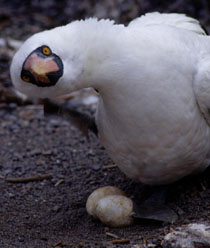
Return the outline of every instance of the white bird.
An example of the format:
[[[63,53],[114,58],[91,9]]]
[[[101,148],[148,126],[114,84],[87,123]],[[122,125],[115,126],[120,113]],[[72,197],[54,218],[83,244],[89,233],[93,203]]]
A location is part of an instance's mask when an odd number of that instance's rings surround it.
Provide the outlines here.
[[[114,21],[106,20],[89,19],[82,21],[75,21],[67,25],[39,33],[34,35],[26,41],[13,58],[11,69],[11,76],[14,86],[21,92],[32,97],[53,98],[86,87],[92,87],[98,90],[100,96],[96,117],[96,121],[99,132],[99,138],[111,157],[123,172],[129,177],[150,185],[171,183],[187,175],[200,172],[209,165],[210,151],[210,37],[205,34],[198,21],[183,14],[170,14],[150,13],[132,21],[128,26],[114,24]]]

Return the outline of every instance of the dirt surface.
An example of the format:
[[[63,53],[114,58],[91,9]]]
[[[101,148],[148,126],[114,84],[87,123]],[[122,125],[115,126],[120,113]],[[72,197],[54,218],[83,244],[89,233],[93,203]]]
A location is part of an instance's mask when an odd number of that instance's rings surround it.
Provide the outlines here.
[[[177,183],[172,186],[168,203],[179,215],[178,221],[172,225],[148,221],[139,221],[133,226],[125,228],[108,228],[101,223],[90,218],[87,214],[85,208],[86,199],[93,190],[99,187],[107,185],[113,185],[122,189],[139,204],[143,200],[145,187],[141,184],[133,182],[124,176],[117,167],[108,169],[104,166],[112,164],[104,149],[100,145],[96,136],[90,133],[89,142],[81,132],[65,120],[57,117],[44,118],[42,105],[35,103],[20,106],[13,101],[7,102],[0,97],[0,203],[0,248],[17,248],[80,247],[127,247],[151,247],[161,247],[161,240],[172,228],[183,224],[195,222],[200,223],[210,223],[210,172],[207,171],[201,175],[194,178],[188,178]],[[209,28],[209,7],[207,1],[108,1],[64,1],[46,0],[40,1],[0,0],[0,26],[1,38],[5,38],[23,40],[37,31],[67,23],[72,20],[93,16],[114,18],[118,22],[126,23],[133,18],[147,11],[184,12],[198,18],[204,24]],[[0,49],[0,89],[10,90],[11,86],[9,75],[9,69],[10,58],[7,52]],[[47,174],[53,178],[25,183],[10,183],[4,179],[14,177],[27,177]],[[113,245],[110,241],[115,239],[108,234],[115,234],[121,239],[128,239],[129,244]],[[86,106],[81,106],[79,108],[91,115]]]

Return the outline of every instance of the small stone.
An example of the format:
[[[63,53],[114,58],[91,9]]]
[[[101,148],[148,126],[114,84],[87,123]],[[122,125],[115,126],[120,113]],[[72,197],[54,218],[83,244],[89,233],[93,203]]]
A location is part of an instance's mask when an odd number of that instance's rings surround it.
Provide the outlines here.
[[[45,150],[47,151],[42,151],[42,154],[46,156],[53,154],[52,153],[52,151],[50,150]]]
[[[24,120],[21,122],[21,126],[24,128],[29,127],[29,121],[28,120]]]
[[[29,154],[31,156],[33,156],[41,154],[41,150],[39,149],[34,149],[30,151]]]
[[[148,243],[147,248],[155,248],[158,247],[154,244],[149,244]]]
[[[13,160],[21,160],[22,158],[22,154],[21,154],[17,152],[16,152],[12,155],[14,156]]]
[[[55,212],[59,212],[60,208],[61,207],[57,205],[53,207],[53,211]]]
[[[18,241],[20,242],[24,242],[25,240],[24,236],[22,235],[18,237]]]
[[[8,105],[11,110],[13,110],[17,108],[17,104],[15,103],[9,103]]]
[[[59,159],[56,159],[56,163],[58,166],[61,162]]]
[[[100,164],[96,163],[98,164],[94,164],[91,166],[94,171],[96,171],[100,170],[101,167]]]
[[[95,153],[92,149],[90,150],[89,150],[87,154],[89,155],[87,156],[94,156],[95,154]]]
[[[9,198],[14,198],[16,196],[14,194],[10,193],[9,194]]]
[[[58,127],[60,124],[60,120],[58,119],[50,119],[50,124],[54,127]]]
[[[35,162],[37,166],[44,165],[45,163],[46,162],[42,159],[40,157],[37,161],[36,159],[36,162]]]

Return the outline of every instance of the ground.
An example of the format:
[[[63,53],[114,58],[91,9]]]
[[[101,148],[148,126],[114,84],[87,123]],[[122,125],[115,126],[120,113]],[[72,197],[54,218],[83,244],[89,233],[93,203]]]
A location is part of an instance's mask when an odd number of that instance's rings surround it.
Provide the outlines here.
[[[156,247],[161,247],[161,239],[172,229],[183,224],[192,223],[210,223],[210,184],[208,171],[199,176],[185,179],[173,185],[168,200],[169,205],[180,215],[175,225],[167,224],[151,221],[138,221],[134,226],[123,228],[109,228],[87,215],[85,208],[87,198],[92,191],[100,186],[111,185],[116,186],[124,190],[128,196],[134,198],[138,204],[142,201],[144,186],[129,179],[117,168],[106,166],[114,164],[99,143],[97,138],[94,134],[90,134],[89,140],[76,128],[69,122],[58,117],[44,117],[42,105],[38,102],[22,105],[11,100],[8,102],[1,96],[0,111],[0,192],[1,205],[0,212],[0,248],[20,248],[82,247],[135,247],[135,245],[152,244]],[[95,1],[53,1],[48,0],[42,1],[6,1],[0,0],[0,22],[1,38],[24,40],[37,31],[63,24],[71,20],[88,16],[110,17],[115,18],[117,22],[127,23],[129,20],[142,13],[155,10],[185,12],[197,18],[208,27],[209,23],[208,15],[209,11],[208,2],[186,1],[185,5],[180,1],[174,1],[170,5],[160,1],[154,1],[153,5],[148,1],[124,1],[100,1],[100,4]],[[12,88],[8,70],[10,58],[6,51],[0,52],[0,86],[4,91],[8,91]],[[29,177],[34,175],[46,175],[47,179],[24,183],[7,182],[7,178]],[[111,240],[116,239],[109,234],[118,235],[118,239],[128,239],[128,244],[112,245]],[[81,110],[89,111],[82,105]]]

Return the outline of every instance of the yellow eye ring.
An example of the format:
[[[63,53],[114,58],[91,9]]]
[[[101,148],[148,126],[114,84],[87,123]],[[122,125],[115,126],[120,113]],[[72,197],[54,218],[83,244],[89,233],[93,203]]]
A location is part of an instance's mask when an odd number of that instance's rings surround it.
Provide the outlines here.
[[[29,76],[24,75],[22,78],[25,82],[30,82],[30,80]]]
[[[42,53],[45,55],[50,55],[51,52],[49,48],[47,47],[43,47],[42,49]]]

